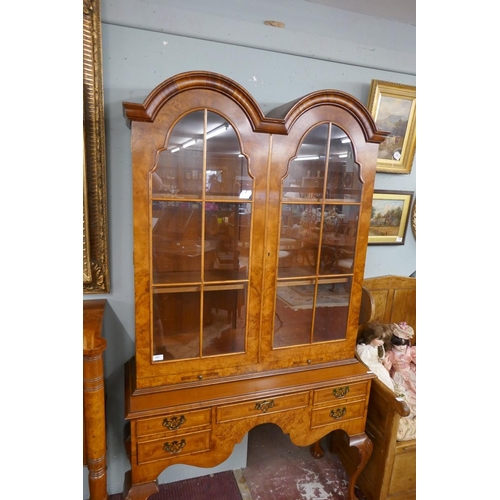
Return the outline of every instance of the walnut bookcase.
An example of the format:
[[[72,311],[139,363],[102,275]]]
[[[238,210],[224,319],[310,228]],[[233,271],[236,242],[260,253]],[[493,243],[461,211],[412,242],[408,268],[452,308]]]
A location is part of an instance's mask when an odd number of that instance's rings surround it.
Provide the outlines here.
[[[167,467],[177,463],[209,468],[223,462],[250,429],[262,423],[276,423],[297,445],[308,446],[334,430],[345,433],[350,446],[356,450],[356,463],[350,470],[349,498],[354,499],[355,481],[371,454],[372,444],[364,432],[372,375],[354,356],[378,146],[386,134],[377,130],[369,113],[359,101],[346,93],[330,90],[317,91],[264,115],[250,94],[237,83],[219,74],[198,71],[176,75],[157,86],[141,104],[124,102],[124,114],[131,128],[133,183],[136,353],[126,366],[126,417],[130,424],[130,437],[127,443],[131,468],[126,478],[125,499],[144,500],[157,491],[156,477]],[[350,270],[337,264],[340,256],[353,258]]]

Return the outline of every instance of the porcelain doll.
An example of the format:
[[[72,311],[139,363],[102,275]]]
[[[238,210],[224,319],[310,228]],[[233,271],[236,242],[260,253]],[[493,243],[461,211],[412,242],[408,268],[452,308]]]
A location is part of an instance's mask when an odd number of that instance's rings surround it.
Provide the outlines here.
[[[410,416],[400,417],[397,435],[397,441],[404,441],[416,439],[416,410],[415,393],[408,392],[403,384],[394,382],[388,367],[402,366],[404,361],[399,359],[397,348],[393,350],[393,344],[400,342],[393,337],[400,338],[398,335],[409,338],[413,337],[413,329],[405,324],[381,324],[377,322],[371,322],[360,328],[356,349],[358,356],[377,376],[380,380],[400,398],[407,403],[410,409]],[[411,349],[414,355],[410,370],[416,369],[416,348]],[[400,375],[396,375],[396,379],[400,380]],[[416,391],[416,383],[414,387]]]
[[[388,388],[394,391],[395,387],[388,370],[384,365],[382,360],[385,356],[384,344],[390,341],[393,333],[393,326],[389,324],[384,325],[377,322],[371,322],[362,327],[358,336],[358,343],[356,347],[356,351],[359,358]]]
[[[411,339],[414,335],[414,331],[412,327],[405,322],[393,324],[393,334],[391,340],[392,347],[386,354],[382,361],[384,365],[389,371],[391,377],[394,383],[396,393],[403,392],[405,400],[409,406],[411,412],[410,416],[416,416],[416,346],[411,346]]]

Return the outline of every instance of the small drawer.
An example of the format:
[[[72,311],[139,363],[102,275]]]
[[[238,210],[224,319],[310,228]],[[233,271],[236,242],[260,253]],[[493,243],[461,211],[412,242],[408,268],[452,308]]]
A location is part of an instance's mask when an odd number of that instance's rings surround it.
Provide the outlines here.
[[[365,405],[365,400],[358,400],[360,401],[347,402],[343,404],[332,406],[328,406],[313,410],[311,421],[311,428],[314,428],[338,422],[342,422],[348,420],[365,416],[364,415]]]
[[[145,441],[138,443],[137,450],[137,459],[139,464],[143,464],[153,462],[164,460],[173,460],[177,457],[199,452],[209,451],[210,447],[210,430],[167,437],[150,441]]]
[[[309,396],[309,392],[305,392],[286,396],[272,397],[259,399],[247,402],[223,406],[217,408],[217,422],[224,422],[262,415],[291,409],[304,407],[308,406]]]
[[[162,433],[173,432],[180,430],[184,431],[206,425],[211,423],[211,409],[203,409],[195,411],[174,413],[157,417],[138,420],[136,426],[137,437],[149,436]]]
[[[338,402],[341,400],[360,398],[366,397],[368,389],[368,382],[361,382],[363,383],[343,384],[329,387],[329,388],[315,390],[314,392],[313,405],[324,404],[334,402]]]

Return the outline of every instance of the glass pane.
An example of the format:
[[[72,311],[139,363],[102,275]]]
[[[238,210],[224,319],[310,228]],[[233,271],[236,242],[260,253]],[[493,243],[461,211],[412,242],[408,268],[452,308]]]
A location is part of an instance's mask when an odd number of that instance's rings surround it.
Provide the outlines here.
[[[153,174],[153,195],[160,195],[164,193],[169,195],[188,196],[200,198],[203,187],[203,147],[204,111],[196,111],[185,116],[174,127],[168,143],[167,150],[160,152],[157,169]]]
[[[328,139],[328,124],[323,124],[311,130],[306,136],[299,149],[297,156],[290,164],[289,171],[283,182],[283,199],[289,199],[303,198],[310,199],[318,199],[323,197],[324,184],[325,178],[325,163]]]
[[[248,278],[248,255],[250,243],[250,225],[251,219],[250,204],[236,203],[207,203],[206,207],[205,256],[205,280],[209,281],[220,280],[239,280]]]
[[[359,176],[359,166],[354,161],[354,157],[351,143],[345,132],[333,124],[331,130],[330,147],[330,151],[328,163],[328,177],[326,195],[326,199],[337,199],[353,201],[360,201],[361,197],[361,184]]]
[[[353,265],[359,210],[359,205],[326,205],[323,226],[319,274],[322,275],[351,273]]]
[[[316,268],[318,253],[321,219],[321,205],[312,205],[282,204],[282,211],[279,253],[278,272],[278,277],[310,276],[316,274]]]
[[[282,347],[303,344],[309,344],[311,341],[311,335],[313,311],[314,285],[305,283],[282,286],[284,284],[279,284],[277,289],[275,322],[274,341],[274,347]]]
[[[154,346],[153,353],[158,361],[176,359],[183,359],[199,357],[200,351],[200,292],[177,292],[169,291],[164,293],[154,293],[153,298],[153,338]]]
[[[201,109],[185,116],[174,126],[166,149],[160,153],[158,163],[151,177],[152,193],[152,255],[154,292],[153,301],[154,361],[160,361],[245,352],[246,305],[253,182],[248,173],[247,160],[241,153],[239,140],[232,126],[221,115]]]
[[[345,338],[346,331],[350,290],[350,279],[346,279],[346,281],[338,283],[322,283],[318,285],[315,314],[313,342],[321,342],[341,339]]]
[[[245,351],[244,338],[245,340],[246,294],[246,286],[242,285],[236,288],[227,288],[215,290],[209,290],[205,292],[204,297],[203,350],[203,356],[208,356],[241,352]]]
[[[201,278],[201,259],[203,250],[209,250],[203,248],[201,237],[202,231],[201,203],[187,202],[169,202],[153,201],[153,230],[152,241],[153,277],[154,283],[168,283],[199,282]]]
[[[315,285],[305,282],[298,284],[279,284],[277,292],[274,343],[274,348],[311,343],[311,335],[312,323],[314,319],[313,342],[323,342],[345,338],[347,323],[351,278],[345,278],[319,283],[315,295]]]
[[[206,191],[208,196],[233,196],[246,199],[250,199],[252,191],[252,179],[248,176],[247,159],[242,155],[239,140],[232,126],[221,116],[212,112],[207,112],[207,155],[206,178]]]
[[[343,130],[330,123],[315,127],[306,134],[283,182],[283,193],[281,211],[275,329],[273,347],[281,347],[330,341],[345,338],[355,251],[355,241],[358,223],[361,188],[358,165],[353,161],[353,150],[349,139]]]

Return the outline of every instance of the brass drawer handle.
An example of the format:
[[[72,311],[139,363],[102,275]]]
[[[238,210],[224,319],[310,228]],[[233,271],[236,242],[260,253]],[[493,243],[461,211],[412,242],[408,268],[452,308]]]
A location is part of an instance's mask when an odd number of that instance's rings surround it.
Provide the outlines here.
[[[339,399],[344,397],[348,394],[349,390],[349,386],[345,386],[345,387],[338,388],[334,388],[333,391],[333,395]]]
[[[183,438],[181,441],[165,442],[163,449],[168,452],[175,454],[180,452],[185,446],[186,442]]]
[[[180,417],[174,416],[169,419],[165,418],[162,423],[163,426],[171,430],[175,430],[179,428],[180,426],[186,422],[186,418],[182,414]]]
[[[265,401],[258,403],[255,404],[255,409],[257,410],[261,410],[264,414],[269,408],[273,408],[274,406],[274,400],[270,400],[270,401],[265,400]]]
[[[346,413],[346,409],[344,406],[342,409],[338,408],[338,409],[331,410],[331,411],[329,415],[334,419],[341,419]]]

